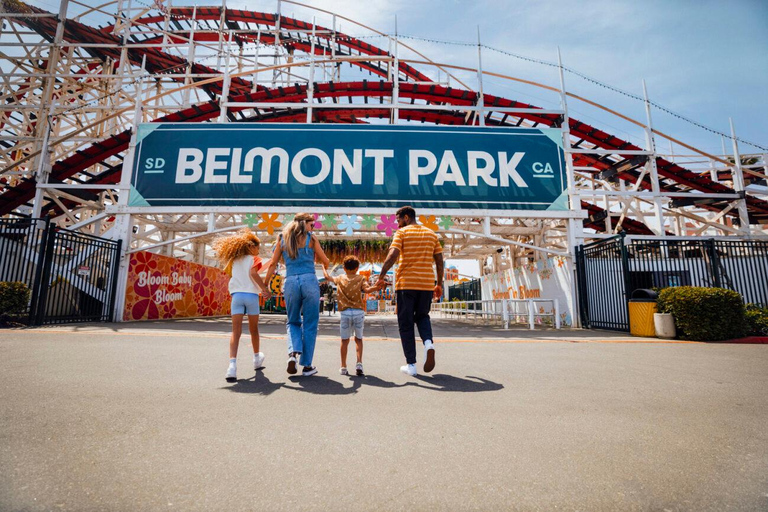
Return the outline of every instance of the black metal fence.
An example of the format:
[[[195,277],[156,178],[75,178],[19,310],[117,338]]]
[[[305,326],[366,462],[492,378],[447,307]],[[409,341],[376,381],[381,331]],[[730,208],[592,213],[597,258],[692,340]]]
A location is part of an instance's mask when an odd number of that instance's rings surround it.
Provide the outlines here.
[[[477,301],[482,300],[481,285],[481,279],[477,279],[450,286],[448,290],[448,296],[449,300],[456,299],[460,301]]]
[[[32,325],[113,320],[120,249],[120,242],[62,229],[52,224],[46,219],[0,219],[0,281],[15,281],[24,283],[31,290],[31,299],[22,319]]]
[[[39,289],[39,285],[35,285],[36,279],[42,272],[41,266],[44,259],[44,238],[47,232],[47,222],[30,219],[0,219],[0,282],[20,282],[26,285],[32,294],[32,300],[21,314],[23,319],[29,319],[32,311],[32,304],[37,300],[34,291]]]
[[[723,287],[738,291],[747,303],[768,305],[768,241],[713,239],[627,239],[622,235],[577,248],[579,306],[582,323],[584,327],[628,331],[628,300],[635,289],[679,286]]]

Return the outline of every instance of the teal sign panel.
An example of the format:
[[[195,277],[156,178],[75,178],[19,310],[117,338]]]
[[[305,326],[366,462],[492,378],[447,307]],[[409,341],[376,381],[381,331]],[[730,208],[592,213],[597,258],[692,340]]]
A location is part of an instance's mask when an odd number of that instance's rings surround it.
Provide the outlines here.
[[[305,207],[396,208],[406,204],[421,209],[532,210],[567,210],[565,166],[561,130],[555,129],[420,126],[395,125],[253,124],[238,123],[166,124],[153,123],[140,125],[132,173],[132,187],[129,204],[133,206],[198,206]]]

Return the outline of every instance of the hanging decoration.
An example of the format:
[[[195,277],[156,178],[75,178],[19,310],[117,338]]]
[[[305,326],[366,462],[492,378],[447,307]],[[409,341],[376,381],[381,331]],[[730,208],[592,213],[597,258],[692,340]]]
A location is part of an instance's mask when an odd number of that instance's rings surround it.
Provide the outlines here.
[[[246,214],[243,218],[243,223],[252,229],[258,224],[259,220],[259,218],[257,214],[249,213],[250,214]]]
[[[386,258],[391,241],[390,239],[374,240],[325,240],[321,239],[320,244],[332,264],[341,264],[346,256],[353,255],[357,257],[361,263],[382,263]]]
[[[420,223],[426,227],[434,231],[438,231],[438,226],[436,222],[436,218],[434,215],[426,216],[421,215],[419,218]]]
[[[390,215],[380,215],[381,223],[377,224],[376,228],[385,232],[388,237],[391,237],[398,228],[397,220],[395,214]]]
[[[371,230],[375,229],[378,222],[376,219],[375,215],[369,214],[367,215],[362,215],[362,219],[360,222],[362,227],[366,229]]]
[[[325,225],[325,229],[331,229],[336,225],[337,221],[336,216],[332,214],[327,214],[323,216],[321,225]]]
[[[282,225],[279,219],[279,214],[274,213],[270,214],[265,213],[261,215],[262,221],[258,225],[258,229],[266,230],[269,235],[273,235],[275,230],[279,229]]]
[[[447,231],[449,229],[455,224],[450,216],[442,216],[437,223],[442,229]]]
[[[323,225],[318,214],[313,214],[314,222],[313,229],[318,230],[322,229]]]
[[[339,230],[344,230],[346,235],[349,236],[353,235],[355,231],[360,229],[361,225],[357,220],[358,215],[342,215],[342,219],[341,223],[337,226]]]

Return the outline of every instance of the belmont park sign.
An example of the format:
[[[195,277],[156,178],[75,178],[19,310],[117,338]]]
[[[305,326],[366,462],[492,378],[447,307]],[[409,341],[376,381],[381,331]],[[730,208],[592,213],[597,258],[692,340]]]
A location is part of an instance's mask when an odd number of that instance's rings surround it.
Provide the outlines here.
[[[393,208],[408,204],[417,208],[442,209],[525,210],[568,210],[561,131],[557,129],[359,125],[277,124],[273,125],[224,123],[189,124],[151,123],[139,126],[132,173],[131,206],[262,206]]]

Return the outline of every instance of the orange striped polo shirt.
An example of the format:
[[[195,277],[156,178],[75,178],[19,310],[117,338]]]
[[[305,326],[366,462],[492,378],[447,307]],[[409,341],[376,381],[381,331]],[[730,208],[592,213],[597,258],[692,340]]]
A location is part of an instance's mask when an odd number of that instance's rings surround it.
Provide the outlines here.
[[[433,255],[442,252],[436,233],[430,229],[418,224],[412,224],[396,230],[391,247],[396,248],[400,251],[398,266],[395,273],[395,290],[433,290],[435,285],[435,275],[433,269]]]

